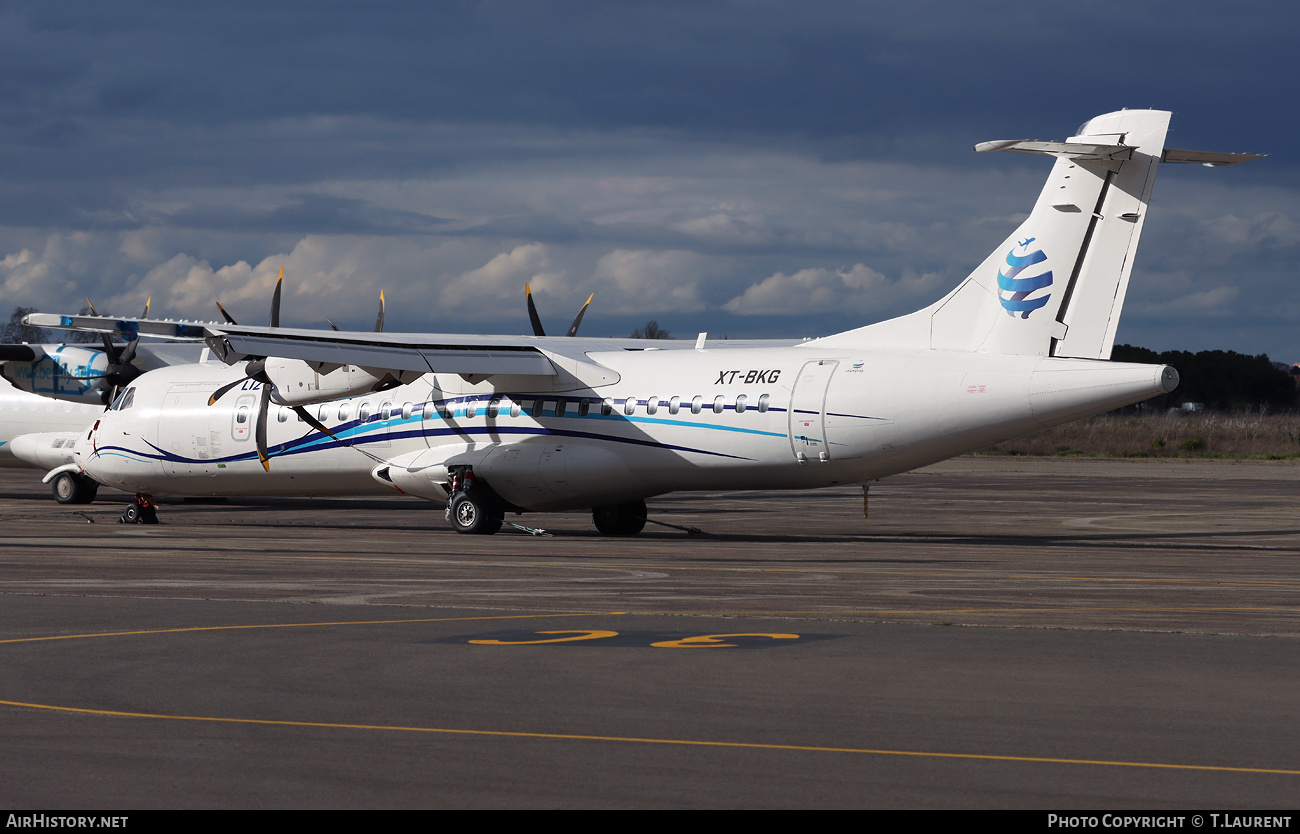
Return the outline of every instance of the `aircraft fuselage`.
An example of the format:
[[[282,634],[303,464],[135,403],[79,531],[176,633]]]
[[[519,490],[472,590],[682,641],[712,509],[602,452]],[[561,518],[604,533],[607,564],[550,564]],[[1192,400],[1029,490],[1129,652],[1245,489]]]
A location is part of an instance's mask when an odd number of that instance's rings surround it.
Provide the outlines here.
[[[250,380],[209,407],[210,393],[243,374],[242,368],[211,363],[159,369],[137,379],[129,405],[108,411],[76,447],[77,462],[98,481],[130,491],[174,495],[329,495],[404,492],[440,500],[448,466],[467,464],[508,503],[525,510],[585,508],[682,490],[812,488],[872,480],[1172,390],[1178,376],[1170,368],[1084,360],[927,350],[841,350],[786,345],[774,347],[599,351],[586,354],[599,379],[577,384],[562,392],[532,376],[498,377],[472,383],[455,374],[430,374],[388,391],[315,405],[309,409],[336,437],[314,430],[287,407],[273,405],[268,421],[269,473],[259,463],[252,438],[261,383]]]

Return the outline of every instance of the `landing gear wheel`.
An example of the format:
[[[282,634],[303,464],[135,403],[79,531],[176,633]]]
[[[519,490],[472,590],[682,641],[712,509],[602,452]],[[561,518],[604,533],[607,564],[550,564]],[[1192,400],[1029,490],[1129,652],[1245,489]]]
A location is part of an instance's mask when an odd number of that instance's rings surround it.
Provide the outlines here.
[[[119,523],[125,523],[158,524],[156,506],[150,496],[138,494],[133,502],[127,505],[122,515],[119,519]]]
[[[630,536],[638,534],[645,527],[647,509],[644,501],[637,500],[621,504],[594,508],[592,512],[593,521],[598,531],[606,536]]]
[[[491,495],[475,489],[468,492],[459,492],[454,494],[449,502],[450,519],[455,530],[460,533],[469,534],[491,535],[499,531],[503,524],[503,514]]]
[[[54,478],[51,484],[52,493],[56,501],[61,504],[84,504],[91,503],[97,495],[98,483],[88,477],[72,472],[63,472]]]

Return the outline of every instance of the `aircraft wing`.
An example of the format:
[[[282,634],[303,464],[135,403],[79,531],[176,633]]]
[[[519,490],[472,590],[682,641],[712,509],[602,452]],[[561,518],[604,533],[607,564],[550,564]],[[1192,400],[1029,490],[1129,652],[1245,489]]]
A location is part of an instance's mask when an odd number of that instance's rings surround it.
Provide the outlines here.
[[[348,365],[399,372],[446,373],[486,376],[499,374],[555,376],[558,372],[553,360],[558,357],[591,365],[587,352],[627,349],[693,349],[697,344],[691,341],[485,335],[361,332],[250,326],[213,322],[196,322],[30,313],[23,321],[34,326],[105,333],[129,340],[144,336],[186,341],[202,341],[228,365],[249,358],[269,356],[301,360],[325,369]]]
[[[435,372],[483,375],[512,374],[554,376],[556,369],[537,344],[539,338],[440,334],[416,334],[333,331],[307,329],[223,326],[212,325],[205,341],[223,361],[234,362],[246,357],[273,356],[328,366],[354,365],[396,371]]]
[[[221,359],[229,364],[251,357],[268,356],[302,360],[320,366],[352,365],[396,371],[459,373],[485,375],[498,374],[555,375],[556,370],[535,342],[552,340],[522,337],[355,332],[309,329],[258,327],[206,322],[179,322],[145,319],[122,319],[110,317],[31,314],[24,320],[34,326],[105,333],[129,340],[144,336],[204,342]]]

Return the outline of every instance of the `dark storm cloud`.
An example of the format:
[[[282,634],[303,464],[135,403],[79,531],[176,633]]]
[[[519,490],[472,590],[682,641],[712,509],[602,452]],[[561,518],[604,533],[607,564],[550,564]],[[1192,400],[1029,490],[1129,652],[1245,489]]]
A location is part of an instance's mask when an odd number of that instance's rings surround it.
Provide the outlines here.
[[[1088,115],[1125,106],[1155,106],[1205,117],[1186,128],[1188,138],[1233,147],[1265,135],[1296,135],[1296,109],[1278,105],[1275,83],[1300,74],[1284,4],[1246,4],[1230,15],[1213,3],[1092,3],[1072,9],[1025,3],[547,3],[217,3],[197,6],[162,3],[11,3],[0,28],[0,117],[7,145],[46,150],[27,159],[35,168],[52,167],[54,150],[98,155],[106,173],[135,174],[151,165],[187,169],[187,146],[206,153],[231,139],[247,167],[262,175],[289,162],[289,176],[331,176],[343,165],[412,173],[438,156],[393,154],[382,145],[343,141],[334,154],[319,152],[290,131],[279,145],[257,125],[321,118],[404,123],[467,123],[591,129],[660,128],[735,141],[737,134],[824,145],[827,154],[907,157],[948,137],[960,147],[1010,131],[1049,138]],[[115,148],[124,120],[150,134]],[[265,140],[260,153],[231,135],[240,127]]]

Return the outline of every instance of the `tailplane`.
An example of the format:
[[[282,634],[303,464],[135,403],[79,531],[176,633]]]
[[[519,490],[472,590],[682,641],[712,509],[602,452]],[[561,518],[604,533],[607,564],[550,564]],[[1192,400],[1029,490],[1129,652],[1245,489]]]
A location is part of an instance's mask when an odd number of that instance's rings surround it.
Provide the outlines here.
[[[1124,110],[1096,117],[1065,142],[1001,141],[976,145],[976,152],[1006,151],[1055,156],[1056,161],[1029,218],[947,297],[914,314],[818,340],[821,345],[888,346],[1027,355],[1107,359],[1111,353],[1139,238],[1145,221],[1157,167],[1163,161],[1226,165],[1259,157],[1247,154],[1224,154],[1166,150],[1164,144],[1171,114],[1165,110]]]

